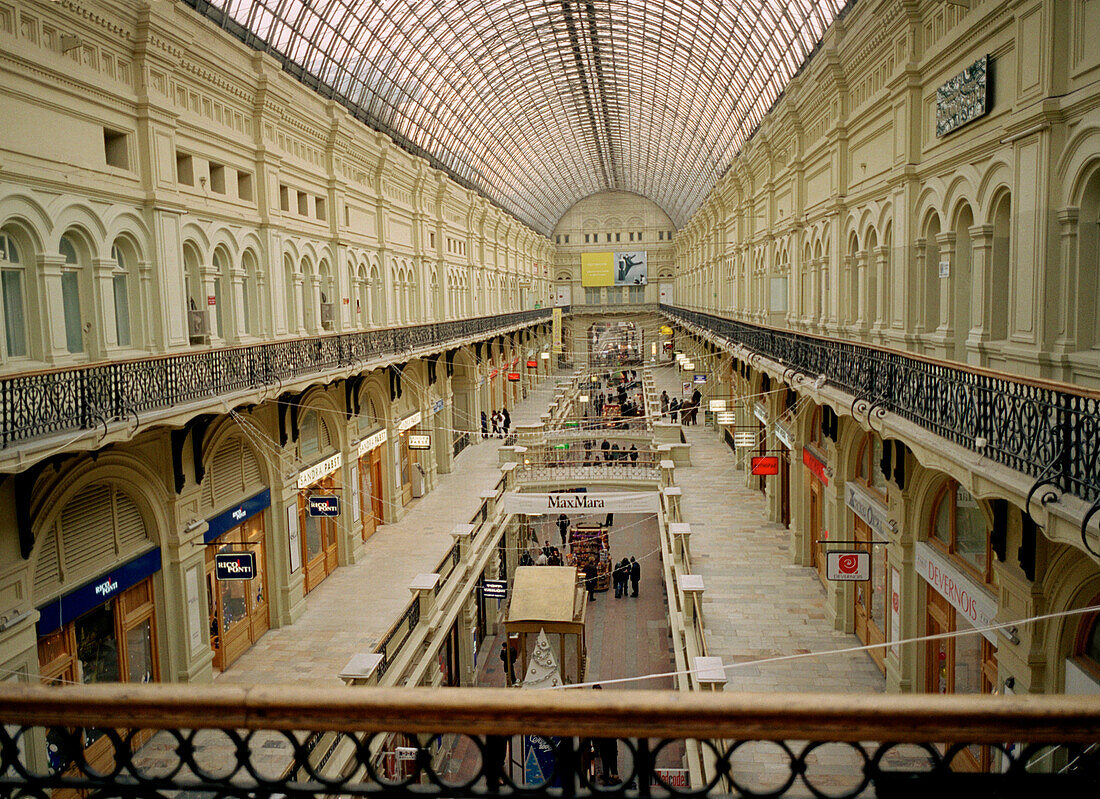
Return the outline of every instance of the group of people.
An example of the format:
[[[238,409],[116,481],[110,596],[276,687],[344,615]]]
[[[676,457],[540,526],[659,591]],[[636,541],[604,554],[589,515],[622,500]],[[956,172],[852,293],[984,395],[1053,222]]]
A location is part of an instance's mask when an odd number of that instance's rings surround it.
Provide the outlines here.
[[[605,462],[629,461],[637,463],[638,457],[638,451],[635,444],[631,444],[630,449],[625,449],[625,444],[621,449],[617,443],[610,443],[605,439],[600,446],[601,457],[596,457],[591,454],[594,447],[594,442],[590,440],[585,440],[585,462],[597,462],[601,460]]]
[[[548,565],[555,566],[560,566],[564,565],[564,561],[561,551],[556,547],[551,545],[549,541],[545,541],[544,545],[537,555],[533,559],[529,551],[525,551],[521,553],[519,566],[529,566],[533,565],[540,566]]]
[[[686,425],[697,424],[697,416],[702,397],[699,390],[695,389],[690,398],[681,401],[677,398],[669,398],[667,391],[662,391],[660,399],[662,415],[668,416],[673,423],[682,419],[682,423]]]
[[[489,415],[484,411],[481,412],[481,432],[483,438],[488,438],[490,434],[490,424],[492,437],[503,437],[507,435],[509,431],[511,423],[511,418],[506,406],[499,410],[493,409]]]
[[[633,555],[628,558],[623,558],[615,567],[612,573],[612,579],[616,598],[626,597],[627,593],[627,584],[629,580],[632,597],[637,597],[640,578],[640,566]]]

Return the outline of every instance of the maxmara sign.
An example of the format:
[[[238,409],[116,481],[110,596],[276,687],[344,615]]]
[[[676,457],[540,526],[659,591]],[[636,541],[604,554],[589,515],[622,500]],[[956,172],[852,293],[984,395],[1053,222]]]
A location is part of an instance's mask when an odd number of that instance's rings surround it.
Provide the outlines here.
[[[658,504],[656,492],[568,493],[520,493],[510,492],[503,495],[503,508],[506,513],[527,514],[563,514],[571,515],[607,512],[626,513],[656,513]]]

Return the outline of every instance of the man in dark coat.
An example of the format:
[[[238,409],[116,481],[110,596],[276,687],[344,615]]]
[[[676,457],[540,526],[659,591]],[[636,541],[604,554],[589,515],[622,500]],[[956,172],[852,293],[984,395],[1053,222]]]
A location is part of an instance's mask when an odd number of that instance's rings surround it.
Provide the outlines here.
[[[569,525],[569,517],[562,512],[557,519],[557,526],[559,530],[562,546],[564,548],[567,544],[567,538]]]
[[[515,663],[518,656],[518,652],[514,644],[510,644],[505,640],[501,645],[499,656],[505,668],[507,683],[510,686],[516,684],[515,669]]]
[[[588,599],[593,602],[596,597],[597,570],[594,564],[589,563],[584,570],[586,588],[588,592]]]
[[[633,555],[630,558],[630,579],[632,591],[631,596],[636,598],[638,595],[638,589],[640,578],[640,566]]]

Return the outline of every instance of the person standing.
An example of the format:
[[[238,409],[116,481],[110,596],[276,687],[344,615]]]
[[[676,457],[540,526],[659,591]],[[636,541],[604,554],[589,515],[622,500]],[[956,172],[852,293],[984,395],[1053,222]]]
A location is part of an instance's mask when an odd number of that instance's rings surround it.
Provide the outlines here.
[[[597,572],[595,564],[590,562],[584,567],[585,584],[588,594],[588,599],[593,602],[596,598],[595,591],[596,593]]]
[[[494,408],[491,412],[490,417],[491,428],[493,437],[499,437],[500,417],[498,411]]]
[[[515,669],[515,662],[518,655],[518,652],[514,644],[511,644],[507,641],[503,641],[500,648],[499,656],[505,669],[505,673],[508,687],[516,684]]]
[[[630,558],[630,579],[632,591],[631,597],[637,597],[640,578],[640,566],[633,555]]]
[[[511,422],[510,415],[506,407],[503,407],[501,411],[502,420],[503,426],[503,431],[505,435],[508,435]]]
[[[667,414],[669,409],[670,399],[667,393],[667,391],[663,390],[660,396],[661,410],[662,415]]]
[[[629,454],[630,461],[632,466],[637,467],[638,455],[639,455],[638,450],[635,444],[632,444]]]
[[[676,423],[678,420],[679,402],[677,398],[672,398],[669,410],[670,414],[670,418],[671,422]]]
[[[557,524],[563,548],[567,545],[567,538],[569,526],[569,517],[562,512],[557,519]]]
[[[608,462],[610,459],[610,454],[609,456],[611,446],[609,441],[605,439],[601,444],[602,458],[603,462]]]
[[[485,411],[481,411],[480,415],[481,419],[481,434],[483,439],[488,438],[488,420],[487,415]]]

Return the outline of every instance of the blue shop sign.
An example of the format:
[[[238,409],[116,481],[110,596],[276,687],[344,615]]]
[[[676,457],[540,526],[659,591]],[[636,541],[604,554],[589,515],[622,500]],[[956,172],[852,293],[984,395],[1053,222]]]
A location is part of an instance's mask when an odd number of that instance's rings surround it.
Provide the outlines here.
[[[161,569],[161,551],[159,547],[151,550],[99,577],[84,584],[44,607],[39,608],[38,635],[43,636],[50,634],[117,595],[139,583]]]
[[[263,491],[231,509],[219,515],[208,520],[208,528],[204,535],[204,543],[211,543],[226,532],[241,524],[249,518],[261,512],[270,506],[270,489],[264,489]]]
[[[431,410],[432,415],[439,412],[444,409],[444,399],[437,399],[433,404]]]
[[[334,517],[339,516],[340,506],[339,497],[330,495],[315,495],[308,498],[307,503],[308,515],[311,517]]]

